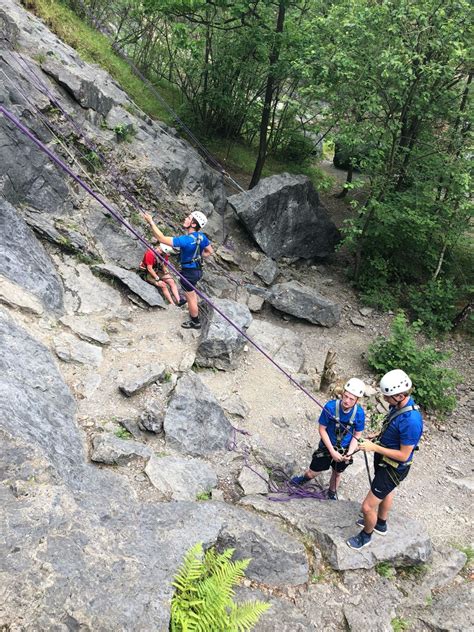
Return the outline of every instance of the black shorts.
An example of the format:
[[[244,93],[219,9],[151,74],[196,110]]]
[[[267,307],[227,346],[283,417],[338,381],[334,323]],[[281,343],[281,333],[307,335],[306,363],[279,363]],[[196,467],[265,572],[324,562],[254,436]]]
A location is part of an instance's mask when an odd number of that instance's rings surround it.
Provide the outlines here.
[[[327,471],[330,467],[338,473],[343,472],[353,462],[352,458],[349,462],[337,462],[333,461],[326,447],[321,445],[313,454],[311,463],[309,469],[315,472]],[[346,454],[347,448],[342,450],[342,454]]]
[[[202,270],[198,268],[181,268],[181,275],[186,279],[180,279],[180,284],[184,292],[190,292],[194,291],[194,288],[198,283],[202,276]]]
[[[405,479],[409,472],[411,466],[409,466],[400,471],[382,460],[382,455],[378,454],[374,454],[374,477],[371,486],[371,491],[378,499],[382,500],[387,496]]]

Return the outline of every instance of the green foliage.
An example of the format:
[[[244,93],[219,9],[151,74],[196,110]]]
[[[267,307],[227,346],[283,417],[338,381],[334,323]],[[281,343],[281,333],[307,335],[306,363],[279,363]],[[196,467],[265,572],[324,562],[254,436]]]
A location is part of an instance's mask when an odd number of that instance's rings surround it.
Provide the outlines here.
[[[201,491],[203,492],[199,492],[196,496],[196,500],[199,501],[206,501],[211,499],[211,492],[209,491]]]
[[[132,438],[132,434],[129,431],[122,427],[121,427],[116,430],[114,434],[119,438],[122,439],[127,440]]]
[[[452,321],[456,313],[455,302],[458,292],[453,280],[449,279],[438,279],[431,280],[421,289],[412,287],[408,294],[411,310],[415,318],[423,323],[423,331],[431,335],[446,332],[453,328]]]
[[[441,365],[450,355],[438,351],[431,345],[418,345],[416,338],[422,329],[422,323],[418,321],[410,325],[404,313],[400,311],[393,320],[391,335],[387,338],[379,338],[370,346],[367,359],[370,366],[381,375],[395,368],[400,368],[407,372],[413,380],[415,399],[422,407],[445,413],[452,411],[455,407],[456,401],[454,390],[461,377],[453,370]]]
[[[391,622],[391,624],[393,632],[404,632],[409,629],[409,622],[406,620],[400,617],[395,617]]]
[[[171,603],[171,632],[243,632],[251,630],[262,614],[271,606],[259,601],[235,604],[232,598],[234,594],[233,588],[243,577],[250,560],[232,561],[233,549],[228,549],[222,553],[217,553],[214,549],[210,549],[204,554],[202,544],[198,543],[190,549],[186,555],[182,566],[173,583],[176,590]]]
[[[88,150],[83,156],[84,161],[85,161],[88,168],[93,174],[97,172],[103,167],[102,162],[100,157],[97,152],[93,150]]]
[[[132,124],[126,124],[122,123],[118,124],[114,127],[114,131],[118,142],[129,142],[136,132]]]
[[[379,562],[375,567],[376,572],[381,576],[389,579],[393,579],[396,575],[396,571],[394,567],[388,562]]]

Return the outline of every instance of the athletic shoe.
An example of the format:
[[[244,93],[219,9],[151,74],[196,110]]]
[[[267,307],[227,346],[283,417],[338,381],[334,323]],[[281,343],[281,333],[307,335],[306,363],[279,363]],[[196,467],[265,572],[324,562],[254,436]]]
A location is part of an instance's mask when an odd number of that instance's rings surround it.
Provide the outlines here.
[[[181,298],[176,304],[178,307],[182,307],[187,304],[187,300],[185,298]]]
[[[337,492],[330,490],[328,490],[327,493],[327,499],[330,500],[336,501],[338,500],[337,496]]]
[[[359,534],[347,540],[346,543],[351,549],[359,550],[365,547],[371,543],[371,535],[366,534],[363,530]]]
[[[201,322],[195,322],[191,320],[190,320],[182,323],[181,327],[187,329],[201,329]]]
[[[301,485],[308,481],[310,479],[308,479],[303,475],[299,475],[301,476],[295,476],[290,479],[289,483],[293,485]]]
[[[388,533],[388,528],[387,524],[382,525],[377,522],[374,528],[374,531],[379,534],[384,536]],[[356,522],[356,526],[364,527],[364,520],[363,518],[359,518]]]

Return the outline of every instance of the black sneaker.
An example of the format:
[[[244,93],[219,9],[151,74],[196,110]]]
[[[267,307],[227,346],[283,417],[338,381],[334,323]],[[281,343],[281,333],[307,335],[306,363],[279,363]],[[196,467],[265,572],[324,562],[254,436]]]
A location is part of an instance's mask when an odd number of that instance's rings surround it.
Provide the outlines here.
[[[180,298],[180,300],[176,303],[178,307],[181,307],[187,304],[187,300],[184,298]]]
[[[194,329],[198,330],[201,329],[201,321],[195,322],[193,320],[189,320],[182,323],[181,327],[187,329]]]
[[[329,500],[338,501],[337,492],[330,490],[328,490],[327,493],[327,499]]]
[[[374,531],[379,534],[384,536],[386,535],[388,531],[388,527],[386,523],[382,526],[378,521],[374,527]],[[363,518],[359,518],[356,522],[357,526],[364,527],[364,520]]]

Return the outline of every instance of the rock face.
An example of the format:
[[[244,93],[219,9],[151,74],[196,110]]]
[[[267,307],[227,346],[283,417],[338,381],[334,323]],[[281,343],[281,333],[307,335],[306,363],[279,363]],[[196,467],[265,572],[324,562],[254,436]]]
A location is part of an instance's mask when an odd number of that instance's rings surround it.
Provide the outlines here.
[[[94,269],[108,276],[117,278],[133,292],[149,305],[153,307],[164,307],[167,305],[156,287],[144,281],[135,273],[115,265],[107,264],[94,266]]]
[[[28,226],[11,204],[0,198],[0,273],[11,282],[26,290],[38,299],[45,310],[60,313],[63,309],[63,288],[60,280],[49,257]]]
[[[310,180],[305,176],[292,176],[287,173],[262,179],[256,187],[247,192],[232,196],[228,200],[247,229],[264,252],[273,259],[278,260],[282,257],[295,257],[307,259],[318,257],[323,258],[331,254],[340,237],[337,228],[329,218],[325,209],[320,202],[319,197]]]
[[[228,370],[236,367],[239,355],[243,349],[246,341],[244,337],[218,313],[214,310],[211,310],[203,328],[201,337],[196,356],[196,362],[199,366],[208,367],[213,367],[223,370]],[[215,299],[214,302],[217,307],[243,330],[247,329],[252,321],[252,317],[247,306],[228,299]]]
[[[87,342],[79,340],[72,334],[64,333],[55,338],[54,345],[56,353],[62,361],[88,365],[98,367],[102,362],[102,350],[98,347]]]
[[[208,388],[204,385],[196,374],[190,372],[179,379],[168,406],[164,421],[164,429],[167,442],[173,447],[179,450],[192,455],[204,455],[227,448],[232,436],[232,427],[219,404]]]
[[[268,258],[264,258],[254,269],[254,274],[261,278],[266,285],[271,285],[276,279],[279,273],[278,265],[272,259]]]
[[[327,327],[331,327],[339,322],[341,314],[341,309],[339,305],[331,302],[319,295],[315,290],[296,281],[289,282],[275,285],[271,288],[271,293],[268,302],[281,311],[309,321],[309,322]]]
[[[161,363],[157,363],[149,366],[132,376],[127,376],[127,380],[119,384],[119,388],[122,393],[128,397],[130,397],[138,393],[151,384],[163,378],[166,371],[165,365]]]
[[[313,539],[331,566],[337,570],[364,569],[372,568],[381,561],[388,561],[398,566],[420,564],[430,560],[432,553],[431,541],[421,525],[410,519],[396,514],[391,515],[391,530],[383,537],[373,537],[371,545],[360,551],[355,551],[347,546],[346,540],[359,531],[355,523],[359,515],[360,503],[345,501],[336,502],[307,500],[292,500],[291,503],[272,502],[257,496],[243,498],[241,503],[264,513],[282,517],[290,524]],[[311,509],[316,505],[317,509]]]
[[[110,465],[125,465],[137,459],[148,460],[152,455],[151,449],[138,442],[130,440],[125,440],[107,433],[94,436],[93,442],[93,449],[91,455],[91,461],[100,462]]]
[[[209,493],[217,484],[217,478],[216,474],[210,465],[201,459],[186,459],[175,457],[159,457],[153,456],[146,466],[145,471],[152,484],[161,494],[165,500],[197,500],[199,495]]]
[[[297,373],[301,371],[303,367],[305,359],[305,354],[301,338],[292,331],[265,321],[254,321],[248,331],[249,335],[272,356],[274,360],[290,371]]]

